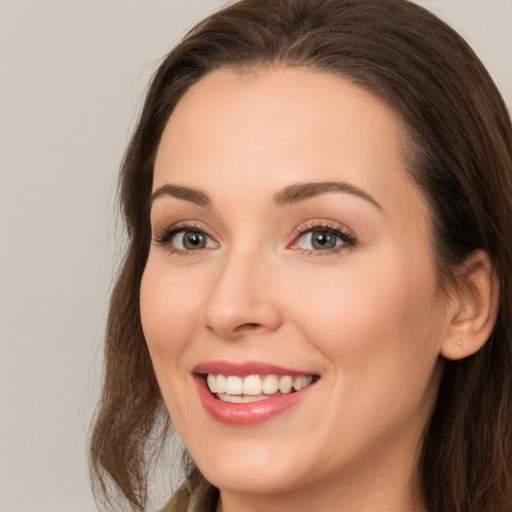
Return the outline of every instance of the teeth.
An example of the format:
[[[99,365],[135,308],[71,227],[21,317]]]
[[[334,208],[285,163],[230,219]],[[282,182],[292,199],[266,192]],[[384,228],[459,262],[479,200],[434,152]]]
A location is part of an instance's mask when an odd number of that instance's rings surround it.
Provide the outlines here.
[[[293,387],[294,387],[296,391],[297,391],[306,387],[310,385],[311,384],[313,380],[313,376],[301,376],[300,379],[300,383],[296,378],[294,381]]]
[[[214,375],[210,374],[207,377],[207,384],[209,388],[212,393],[217,393],[216,379]]]
[[[250,395],[254,396],[261,395],[262,391],[262,384],[261,380],[258,375],[252,375],[245,378],[243,382],[243,395]]]
[[[279,382],[279,390],[284,394],[286,394],[290,392],[292,388],[293,384],[293,378],[290,376],[282,376]]]
[[[265,395],[252,396],[246,395],[233,395],[222,393],[224,394],[218,394],[217,396],[221,401],[233,403],[247,403],[259,401],[268,399],[271,396]]]
[[[217,375],[216,379],[215,380],[216,392],[219,393],[225,393],[226,391],[226,377],[223,375]]]
[[[241,378],[237,376],[228,376],[226,379],[226,393],[232,395],[241,395],[243,391],[243,382]]]
[[[279,387],[279,379],[274,375],[268,375],[264,378],[262,386],[262,390],[264,394],[272,394],[276,393]]]
[[[278,392],[282,394],[290,394],[293,390],[298,391],[310,385],[312,381],[312,376],[298,376],[294,377],[286,375],[285,376],[269,375],[264,376],[256,375],[250,375],[245,377],[208,374],[206,379],[208,387],[220,400],[236,403],[245,403],[262,400],[269,397],[264,395],[272,395]]]

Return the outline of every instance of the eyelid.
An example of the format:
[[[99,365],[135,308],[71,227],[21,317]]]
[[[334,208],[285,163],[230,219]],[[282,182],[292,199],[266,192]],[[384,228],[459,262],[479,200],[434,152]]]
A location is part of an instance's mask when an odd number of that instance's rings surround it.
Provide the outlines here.
[[[203,234],[211,240],[212,240],[217,248],[219,245],[214,236],[212,236],[206,228],[195,221],[180,221],[160,229],[153,233],[153,242],[158,246],[168,246],[176,235],[181,232],[188,231],[196,231]],[[172,247],[173,248],[168,248],[171,253],[185,253],[189,255],[192,253],[198,253],[205,249],[210,249],[213,247],[206,247],[193,250],[183,250]]]
[[[292,236],[292,241],[288,246],[289,249],[305,252],[309,255],[320,256],[325,256],[335,254],[357,246],[358,242],[356,235],[349,227],[340,223],[327,220],[318,220],[314,219],[296,228]],[[298,240],[305,235],[315,231],[324,231],[332,234],[340,238],[343,243],[330,249],[307,249],[298,247]]]
[[[339,252],[348,250],[356,246],[358,242],[354,232],[346,225],[330,220],[323,219],[321,220],[313,219],[295,228],[291,236],[292,240],[286,247],[309,255],[318,256],[326,256],[335,254]],[[216,239],[202,223],[195,221],[189,220],[177,222],[154,231],[152,238],[155,245],[166,247],[169,252],[174,254],[193,255],[197,255],[206,249],[219,248],[219,243]],[[323,231],[332,234],[340,239],[342,243],[330,248],[324,249],[320,249],[316,248],[308,249],[298,246],[298,240],[305,235],[316,231]],[[177,234],[185,231],[196,231],[203,234],[213,242],[213,246],[201,247],[197,249],[182,249],[174,247],[170,247],[173,239]]]

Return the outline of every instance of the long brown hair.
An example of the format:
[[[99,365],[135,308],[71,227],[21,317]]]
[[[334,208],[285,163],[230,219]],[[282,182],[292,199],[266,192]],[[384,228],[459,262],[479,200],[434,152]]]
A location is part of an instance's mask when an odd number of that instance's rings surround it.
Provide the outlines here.
[[[216,13],[196,26],[163,61],[152,81],[140,118],[124,159],[120,176],[120,201],[128,236],[127,253],[112,294],[106,337],[104,387],[90,446],[91,472],[105,496],[112,481],[135,509],[143,510],[147,497],[147,467],[171,428],[157,384],[141,327],[139,312],[139,288],[150,242],[148,199],[151,191],[154,158],[163,129],[177,102],[190,86],[215,69],[230,67],[240,69],[265,66],[305,66],[318,71],[340,75],[385,100],[400,115],[408,134],[410,154],[409,173],[430,204],[438,280],[442,286],[452,281],[452,269],[478,247],[489,253],[501,286],[498,320],[489,341],[477,354],[460,361],[446,363],[435,410],[427,427],[418,470],[429,512],[483,512],[512,510],[512,301],[512,131],[509,114],[494,83],[474,53],[459,35],[429,12],[405,0],[242,0]],[[187,471],[193,485],[198,485],[202,478],[193,464]]]

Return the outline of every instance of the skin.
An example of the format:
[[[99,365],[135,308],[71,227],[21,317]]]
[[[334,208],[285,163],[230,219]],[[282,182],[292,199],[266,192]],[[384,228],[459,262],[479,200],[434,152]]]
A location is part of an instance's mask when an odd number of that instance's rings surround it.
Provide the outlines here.
[[[162,194],[153,201],[150,220],[155,239],[169,226],[182,222],[208,235],[206,249],[184,249],[178,236],[164,244],[152,243],[142,281],[140,303],[143,328],[161,391],[177,432],[206,478],[222,490],[218,511],[400,511],[425,510],[421,494],[415,491],[417,458],[425,425],[435,402],[441,370],[440,351],[453,336],[454,303],[441,294],[436,284],[427,205],[405,170],[401,124],[395,113],[371,94],[341,78],[304,69],[277,68],[243,73],[225,70],[208,75],[188,90],[171,116],[159,146],[154,171],[154,192],[168,183],[197,190],[208,196],[210,205],[199,205],[189,199]],[[207,360],[262,361],[319,375],[320,379],[300,403],[269,421],[250,426],[229,426],[216,421],[203,410],[192,376],[194,365]],[[346,183],[370,196],[371,200],[349,191],[330,191],[286,204],[276,205],[274,196],[290,185],[333,181]],[[336,252],[313,249],[306,235],[297,234],[318,224],[342,229],[358,241],[352,246],[339,240]]]

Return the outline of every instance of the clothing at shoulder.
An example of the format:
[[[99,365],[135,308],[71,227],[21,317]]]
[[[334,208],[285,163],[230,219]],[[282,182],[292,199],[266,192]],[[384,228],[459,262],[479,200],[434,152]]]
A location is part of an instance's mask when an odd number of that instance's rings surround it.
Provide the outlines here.
[[[215,512],[217,505],[219,496],[219,492],[217,488],[210,484],[205,482],[205,484],[195,489],[191,488],[189,481],[185,481],[173,495],[169,502],[165,505],[161,512]]]

